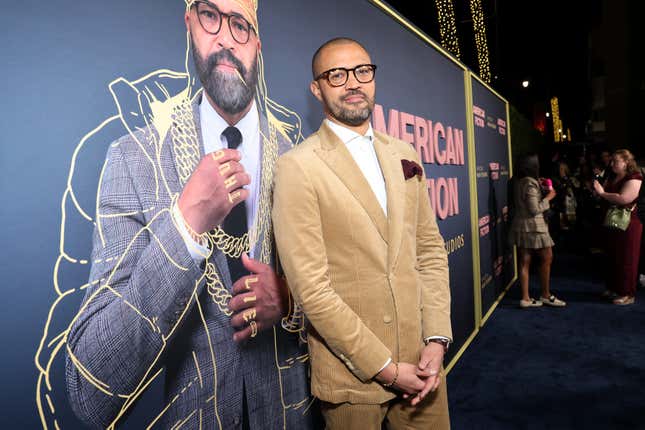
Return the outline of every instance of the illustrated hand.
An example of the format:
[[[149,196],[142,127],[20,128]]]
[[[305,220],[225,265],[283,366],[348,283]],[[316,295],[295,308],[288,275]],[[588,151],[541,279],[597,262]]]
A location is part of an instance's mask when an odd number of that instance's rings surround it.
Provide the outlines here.
[[[230,149],[223,149],[207,155],[202,158],[183,189],[178,201],[178,207],[185,220],[193,230],[199,234],[209,231],[221,224],[234,206],[248,198],[249,191],[241,187],[249,184],[251,179],[240,163],[241,155],[239,151]]]
[[[285,281],[279,278],[271,266],[249,258],[247,254],[242,254],[242,262],[244,266],[251,274],[238,279],[233,286],[233,297],[229,302],[228,308],[233,312],[231,319],[231,325],[237,330],[234,336],[234,341],[241,342],[255,336],[257,332],[271,328],[285,315],[288,309],[289,293]]]

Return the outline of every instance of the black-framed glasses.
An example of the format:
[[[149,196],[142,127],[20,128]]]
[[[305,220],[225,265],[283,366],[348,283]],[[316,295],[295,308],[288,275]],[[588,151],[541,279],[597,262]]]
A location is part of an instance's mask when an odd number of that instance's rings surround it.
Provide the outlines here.
[[[192,3],[196,8],[198,19],[203,29],[208,33],[214,35],[218,34],[221,30],[223,18],[227,18],[230,32],[234,40],[240,44],[246,44],[250,37],[251,30],[255,31],[252,25],[243,17],[236,13],[227,14],[222,12],[213,4],[205,0],[199,0]]]
[[[337,87],[345,85],[348,80],[349,72],[353,72],[354,76],[359,83],[369,83],[374,79],[377,66],[373,64],[362,64],[350,69],[346,68],[334,68],[326,71],[317,76],[314,80],[326,79],[332,87]]]

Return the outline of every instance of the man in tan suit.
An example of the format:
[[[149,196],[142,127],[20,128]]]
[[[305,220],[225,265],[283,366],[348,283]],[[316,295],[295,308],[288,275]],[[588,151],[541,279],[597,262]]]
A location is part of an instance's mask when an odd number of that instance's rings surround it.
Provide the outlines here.
[[[355,40],[340,38],[325,43],[314,55],[312,66],[314,79],[309,88],[323,106],[326,118],[318,131],[298,147],[281,156],[276,169],[273,215],[278,251],[293,297],[303,308],[310,324],[308,338],[312,370],[311,391],[320,399],[327,429],[379,429],[384,421],[392,428],[446,429],[450,426],[445,382],[442,371],[443,356],[451,337],[449,283],[446,251],[429,203],[425,178],[415,151],[409,144],[373,131],[369,121],[374,104],[376,67],[365,49]]]

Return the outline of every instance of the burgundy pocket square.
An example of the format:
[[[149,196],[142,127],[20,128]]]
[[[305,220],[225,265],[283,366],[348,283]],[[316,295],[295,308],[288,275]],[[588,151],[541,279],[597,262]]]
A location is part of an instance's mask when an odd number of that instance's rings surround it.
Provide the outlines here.
[[[405,179],[406,180],[416,176],[421,177],[423,173],[423,171],[420,165],[413,161],[409,160],[402,159],[401,162]]]

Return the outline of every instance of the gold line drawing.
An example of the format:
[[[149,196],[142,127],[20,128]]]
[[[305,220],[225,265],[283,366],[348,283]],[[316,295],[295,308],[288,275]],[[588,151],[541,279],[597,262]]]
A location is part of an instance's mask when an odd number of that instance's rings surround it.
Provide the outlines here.
[[[171,206],[162,202],[162,195],[170,196],[173,204],[177,198],[161,165],[162,142],[171,134],[180,179],[183,187],[199,160],[199,144],[193,123],[191,105],[201,94],[202,88],[196,88],[196,80],[189,71],[190,36],[186,33],[185,71],[179,72],[162,68],[131,81],[121,76],[109,83],[108,88],[115,102],[117,113],[108,117],[82,137],[72,153],[66,186],[61,199],[61,216],[58,254],[51,274],[55,297],[48,312],[34,360],[38,375],[35,386],[36,405],[43,429],[77,428],[74,423],[61,423],[59,417],[61,401],[65,401],[64,388],[55,383],[53,370],[66,353],[81,376],[107,396],[124,400],[121,409],[107,428],[115,428],[143,394],[164,372],[158,365],[171,337],[192,305],[199,315],[200,323],[207,335],[214,385],[208,388],[204,383],[204,363],[200,363],[194,350],[185,352],[192,355],[197,376],[174,395],[169,403],[161,405],[159,414],[151,419],[148,428],[155,426],[175,401],[188,389],[197,386],[209,392],[210,397],[183,419],[174,423],[173,428],[179,429],[191,419],[198,420],[201,430],[205,411],[211,406],[216,417],[215,428],[222,428],[217,403],[217,365],[215,348],[197,292],[200,282],[206,282],[208,292],[221,311],[229,316],[227,302],[231,296],[222,283],[213,264],[209,260],[200,278],[195,280],[190,299],[168,333],[163,336],[159,324],[160,315],[149,315],[127,300],[112,285],[134,242],[145,236],[162,250],[168,263],[183,271],[189,270],[174,260],[155,231],[155,221],[171,212]],[[162,341],[162,348],[132,392],[125,393],[94,376],[74,354],[67,342],[71,327],[96,299],[105,294],[112,294],[140,318]],[[97,189],[93,199],[83,199],[75,181],[79,173],[93,168],[82,164],[83,154],[99,135],[110,127],[122,129],[134,140],[154,172],[154,187],[155,205],[121,213],[101,213],[99,206],[107,160],[92,170],[98,173]],[[266,115],[269,126],[269,135],[261,134],[264,144],[261,197],[256,221],[245,240],[235,240],[221,231],[210,237],[211,244],[226,253],[236,255],[256,244],[260,245],[261,253],[255,257],[262,262],[271,262],[274,253],[271,236],[270,207],[273,167],[278,156],[276,138],[282,136],[295,144],[302,140],[300,118],[296,112],[278,104],[267,96],[262,53],[258,51],[258,81],[255,99],[259,110]],[[102,247],[107,246],[103,228],[105,220],[140,216],[149,214],[149,221],[135,234],[118,254],[92,260],[86,250],[78,251],[69,245],[69,239],[90,235],[82,232],[94,229]],[[308,362],[308,354],[285,358],[278,356],[278,331],[297,333],[302,342],[306,342],[303,311],[292,300],[288,314],[273,330],[276,374],[280,384],[283,413],[284,418],[288,409],[302,409],[305,414],[313,401],[310,396],[289,404],[285,399],[282,373],[292,366]],[[96,279],[81,278],[91,264],[113,264],[109,276]],[[124,109],[117,87],[128,87],[138,98],[138,110]],[[78,312],[70,318],[70,308],[75,305]],[[183,122],[180,134],[173,122]],[[80,232],[73,233],[75,226],[82,226]],[[186,8],[190,7],[193,0],[186,0]],[[156,133],[140,133],[150,128]],[[76,283],[70,288],[69,276]],[[83,305],[79,304],[87,292]],[[137,126],[143,120],[145,127]]]

